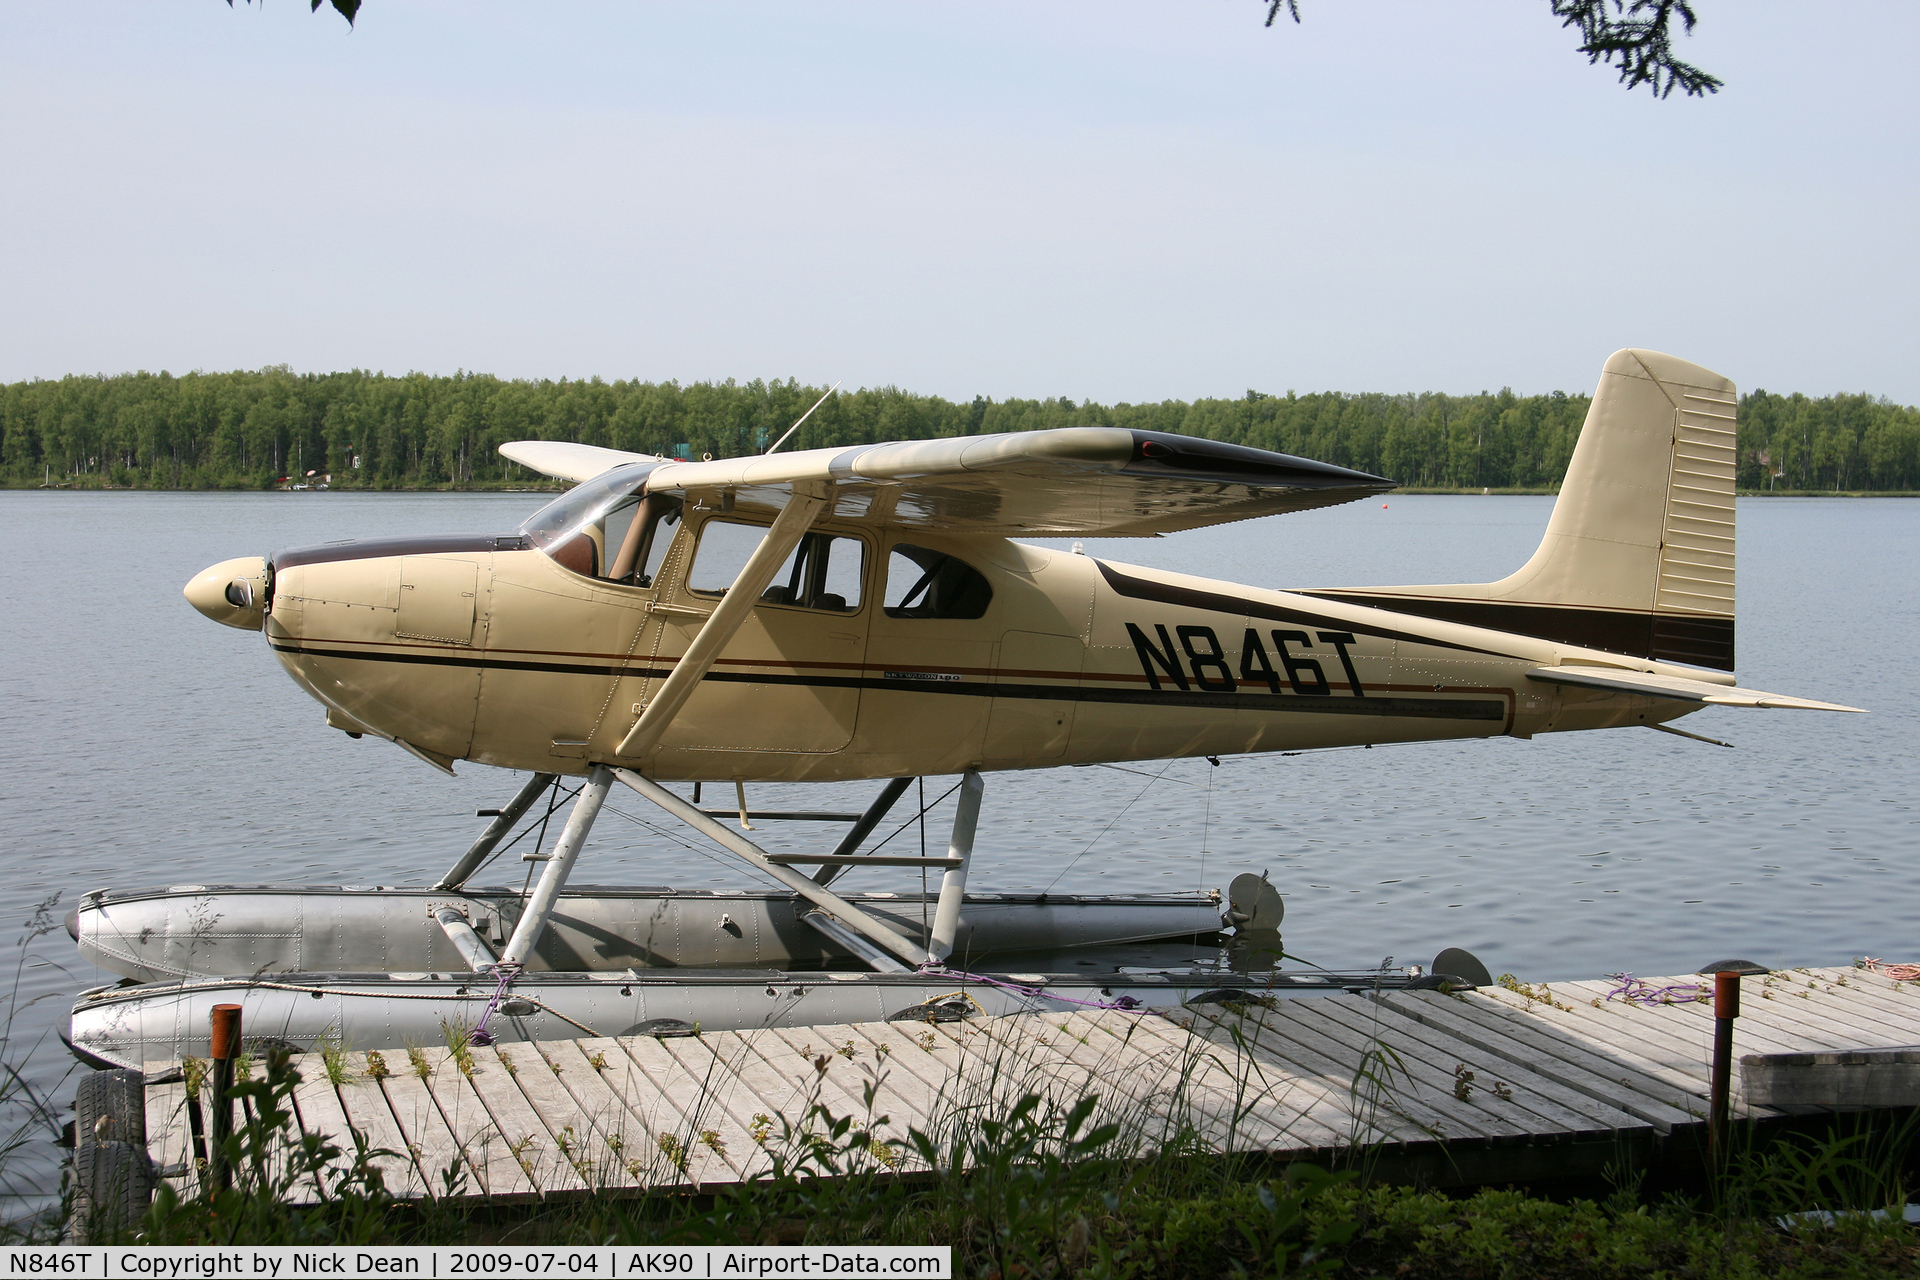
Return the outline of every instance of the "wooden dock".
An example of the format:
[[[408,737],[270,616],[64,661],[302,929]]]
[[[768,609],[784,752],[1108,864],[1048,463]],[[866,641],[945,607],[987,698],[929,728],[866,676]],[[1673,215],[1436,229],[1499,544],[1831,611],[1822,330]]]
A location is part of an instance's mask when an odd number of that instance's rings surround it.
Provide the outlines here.
[[[904,1022],[766,1029],[675,1038],[627,1037],[503,1044],[457,1055],[445,1048],[301,1056],[295,1102],[300,1129],[329,1136],[350,1159],[358,1129],[391,1187],[410,1195],[442,1195],[447,1169],[464,1181],[460,1193],[504,1200],[718,1185],[754,1178],[817,1119],[816,1106],[877,1131],[876,1165],[913,1169],[908,1129],[939,1137],[1032,1093],[1062,1107],[1098,1093],[1101,1115],[1122,1121],[1129,1156],[1193,1134],[1213,1149],[1325,1161],[1358,1148],[1438,1184],[1594,1173],[1630,1154],[1702,1142],[1714,1017],[1707,1002],[1644,1004],[1611,997],[1611,979],[1449,993],[1410,991],[1266,999],[1254,1004],[1194,1005],[1169,1012],[1037,1012],[943,1024]],[[1794,970],[1745,979],[1736,1055],[1920,1045],[1920,987],[1853,968]],[[192,1181],[184,1083],[149,1085],[146,1095],[149,1148],[157,1166]],[[1765,1119],[1808,1110],[1749,1104],[1736,1085],[1735,1114]],[[1700,982],[1690,976],[1647,980],[1654,988]],[[150,1078],[180,1064],[148,1063]]]

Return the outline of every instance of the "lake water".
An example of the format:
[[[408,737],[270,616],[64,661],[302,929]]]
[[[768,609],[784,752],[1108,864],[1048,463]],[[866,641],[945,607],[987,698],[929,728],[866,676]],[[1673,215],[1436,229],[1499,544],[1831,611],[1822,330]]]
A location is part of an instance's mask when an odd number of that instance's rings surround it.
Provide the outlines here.
[[[1920,625],[1920,500],[1741,500],[1738,671],[1745,686],[1869,707],[1871,716],[1710,708],[1682,726],[1738,744],[1732,751],[1636,729],[1360,751],[1137,765],[1149,777],[1099,767],[990,775],[971,885],[984,890],[1161,890],[1223,887],[1238,872],[1265,870],[1287,896],[1286,949],[1330,968],[1420,961],[1456,944],[1527,980],[1682,972],[1733,955],[1772,965],[1843,963],[1861,954],[1920,961],[1915,634]],[[544,500],[537,495],[159,494],[0,491],[0,530],[12,551],[0,565],[0,922],[26,921],[56,891],[55,919],[85,890],[197,881],[431,883],[484,825],[473,810],[503,804],[520,779],[468,764],[451,780],[380,741],[346,739],[283,674],[260,638],[205,621],[179,595],[192,572],[228,557],[347,537],[511,529]],[[1088,540],[1090,555],[1276,587],[1490,580],[1518,566],[1539,542],[1551,498],[1409,496],[1150,540]],[[70,1096],[66,1054],[55,1037],[75,990],[104,981],[57,930],[19,947],[7,1053],[37,1087]],[[744,868],[681,839],[609,817],[581,862],[581,881],[739,888],[757,883]],[[754,807],[860,807],[872,787],[755,787]],[[10,1175],[45,1186],[38,1155]],[[765,842],[785,849],[822,833],[816,828]],[[905,888],[875,871],[853,887]],[[648,819],[632,796],[614,807]]]

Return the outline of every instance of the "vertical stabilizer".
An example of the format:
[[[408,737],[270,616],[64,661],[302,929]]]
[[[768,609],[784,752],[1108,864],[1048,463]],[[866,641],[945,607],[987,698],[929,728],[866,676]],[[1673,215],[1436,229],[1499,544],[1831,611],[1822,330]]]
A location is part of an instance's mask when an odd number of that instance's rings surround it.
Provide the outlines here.
[[[1521,569],[1498,582],[1315,591],[1310,594],[1505,630],[1629,655],[1730,670],[1734,667],[1735,543],[1734,503],[1736,390],[1730,380],[1694,364],[1657,352],[1625,348],[1608,358],[1540,547]]]

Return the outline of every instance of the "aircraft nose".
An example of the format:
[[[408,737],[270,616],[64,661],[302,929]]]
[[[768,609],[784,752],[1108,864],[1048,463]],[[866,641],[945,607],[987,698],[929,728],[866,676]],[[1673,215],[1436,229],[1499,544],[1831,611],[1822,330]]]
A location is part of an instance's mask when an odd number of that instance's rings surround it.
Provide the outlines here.
[[[240,629],[260,630],[268,604],[270,571],[264,557],[252,556],[232,559],[215,564],[195,575],[183,589],[184,596],[195,609],[214,621]]]

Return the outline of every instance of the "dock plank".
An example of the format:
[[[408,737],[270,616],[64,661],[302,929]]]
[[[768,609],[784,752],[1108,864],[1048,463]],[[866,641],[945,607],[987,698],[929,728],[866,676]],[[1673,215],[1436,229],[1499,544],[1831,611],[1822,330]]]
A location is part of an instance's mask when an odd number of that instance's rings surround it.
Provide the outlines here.
[[[1532,1006],[1501,990],[1477,992],[1474,996],[1524,1016],[1538,1019],[1543,1027],[1557,1027],[1565,1033],[1605,1047],[1609,1054],[1646,1071],[1656,1068],[1675,1079],[1686,1081],[1685,1087],[1704,1117],[1711,1052],[1711,1034],[1703,1040],[1697,1029],[1663,1016],[1672,1012],[1674,1006],[1645,1007],[1618,1002],[1595,1008],[1591,1003],[1575,1003],[1565,1010]]]
[[[540,1193],[512,1147],[517,1137],[501,1130],[475,1090],[473,1077],[498,1067],[475,1056],[470,1049],[463,1055],[447,1053],[424,1082],[452,1136],[453,1142],[482,1189],[494,1199],[538,1198]]]
[[[1743,983],[1740,1022],[1746,1022],[1749,1018],[1771,1025],[1818,1028],[1824,1031],[1838,1031],[1850,1038],[1847,1048],[1877,1038],[1890,1046],[1920,1042],[1920,1009],[1903,1018],[1904,1010],[1879,1008],[1875,995],[1854,990],[1851,978],[1846,988],[1830,988],[1805,1001],[1794,995],[1783,995],[1779,987],[1769,988],[1762,980],[1750,979]]]
[[[484,1192],[485,1184],[465,1157],[454,1133],[440,1113],[427,1081],[414,1069],[385,1076],[379,1084],[403,1139],[432,1195],[459,1194],[454,1189],[463,1183]],[[443,1067],[444,1050],[420,1050],[428,1076]]]
[[[1482,1111],[1511,1121],[1529,1132],[1612,1132],[1643,1128],[1645,1123],[1617,1108],[1602,1105],[1544,1079],[1525,1076],[1506,1069],[1510,1064],[1498,1063],[1498,1071],[1476,1047],[1434,1026],[1406,1016],[1373,996],[1350,1001],[1324,1001],[1324,1012],[1358,1030],[1375,1017],[1391,1023],[1397,1043],[1411,1047],[1405,1051],[1430,1065],[1437,1072],[1444,1072],[1443,1082],[1462,1066],[1474,1076],[1465,1086],[1466,1102]],[[1511,1097],[1502,1098],[1498,1090],[1504,1085]]]
[[[475,1047],[476,1070],[466,1081],[506,1142],[508,1153],[521,1167],[530,1185],[544,1194],[582,1190],[586,1185],[571,1164],[562,1157],[543,1119],[530,1104],[500,1059],[483,1047]]]
[[[1442,1076],[1439,1069],[1406,1052],[1412,1047],[1383,1019],[1374,1030],[1354,1029],[1321,1007],[1337,996],[1318,1000],[1278,1002],[1277,1009],[1247,1016],[1247,1022],[1262,1024],[1262,1039],[1269,1032],[1294,1044],[1316,1048],[1331,1061],[1362,1061],[1362,1056],[1384,1048],[1399,1055],[1407,1074],[1400,1075],[1398,1067],[1384,1061],[1379,1067],[1382,1097],[1411,1118],[1419,1115],[1421,1127],[1448,1138],[1514,1137],[1527,1131],[1511,1119],[1484,1113],[1453,1097],[1451,1067]]]
[[[637,1122],[639,1132],[645,1135],[645,1151],[622,1153],[628,1161],[661,1166],[646,1180],[657,1186],[682,1177],[698,1188],[708,1180],[731,1182],[736,1171],[721,1151],[699,1141],[698,1126],[693,1118],[699,1099],[682,1097],[653,1085],[623,1048],[613,1038],[599,1037],[571,1041],[573,1068],[591,1072],[608,1094]],[[628,1175],[639,1177],[630,1165]]]
[[[1403,992],[1370,997],[1403,1018],[1445,1034],[1449,1041],[1488,1056],[1499,1065],[1508,1083],[1535,1090],[1542,1097],[1605,1128],[1622,1132],[1691,1121],[1683,1109],[1660,1104],[1638,1093],[1635,1079],[1623,1075],[1619,1060],[1591,1052],[1592,1045],[1536,1032],[1534,1028],[1509,1018],[1498,1034],[1489,1035],[1474,1013],[1501,1015],[1464,996],[1452,997],[1439,993]],[[1658,1082],[1648,1079],[1637,1083],[1659,1087]]]
[[[1848,1039],[1847,1032],[1817,1018],[1803,1019],[1783,1001],[1742,1000],[1742,1021],[1746,1025],[1748,1038],[1765,1045],[1766,1052],[1795,1052],[1816,1048],[1838,1047],[1827,1042],[1835,1038]],[[1675,1033],[1705,1038],[1705,1044],[1711,1045],[1715,1018],[1710,1002],[1687,1001],[1643,1010]],[[1572,984],[1604,998],[1605,986],[1595,983]],[[1669,979],[1653,979],[1656,985],[1673,981]],[[1760,1005],[1758,1010],[1749,1010],[1751,1004]]]
[[[1149,1151],[1163,1145],[1179,1121],[1176,1091],[1182,1056],[1177,1049],[1162,1043],[1118,1044],[1108,1037],[1094,1043],[1083,1029],[1073,1026],[1075,1013],[1047,1013],[1019,1019],[1001,1019],[997,1027],[1008,1050],[1029,1065],[1034,1077],[1045,1080],[1044,1095],[1054,1107],[1069,1107],[1089,1094],[1101,1098],[1096,1119],[1120,1121],[1133,1141]]]
[[[773,1028],[751,1042],[776,1072],[784,1060],[800,1064],[801,1071],[813,1070],[820,1090],[819,1101],[839,1117],[851,1117],[858,1126],[870,1128],[879,1117],[897,1111],[913,1115],[912,1101],[892,1082],[875,1044],[845,1024],[808,1028]],[[824,1071],[815,1066],[823,1056],[826,1060]],[[872,1086],[872,1105],[867,1098],[868,1086]]]
[[[1234,1148],[1284,1149],[1338,1145],[1345,1141],[1344,1116],[1333,1116],[1323,1094],[1307,1086],[1285,1071],[1275,1070],[1256,1053],[1242,1052],[1238,1046],[1223,1054],[1222,1047],[1158,1014],[1134,1015],[1122,1023],[1113,1014],[1094,1020],[1092,1035],[1104,1034],[1123,1042],[1133,1040],[1164,1042],[1201,1064],[1197,1082],[1205,1097],[1227,1114]]]
[[[1220,1008],[1200,1006],[1177,1016],[1182,1020],[1190,1017],[1192,1029],[1223,1049],[1247,1046],[1276,1068],[1290,1072],[1302,1086],[1318,1092],[1330,1118],[1338,1116],[1338,1123],[1328,1124],[1349,1143],[1402,1142],[1429,1139],[1444,1117],[1428,1112],[1416,1112],[1401,1108],[1377,1108],[1359,1104],[1354,1088],[1358,1059],[1342,1046],[1310,1034],[1296,1034],[1257,1017],[1249,1018]]]
[[[1920,1026],[1920,983],[1894,980],[1879,972],[1856,968],[1815,970],[1811,973],[1830,975],[1837,982],[1841,976],[1847,980],[1846,990],[1869,1006],[1884,1013],[1901,1026]]]
[[[1488,1153],[1521,1146],[1538,1154],[1563,1146],[1590,1169],[1596,1147],[1629,1136],[1696,1132],[1704,1117],[1714,1018],[1698,1001],[1648,1007],[1608,998],[1613,983],[1583,980],[1546,985],[1547,1004],[1505,987],[1467,993],[1392,991],[1147,1012],[1061,1007],[942,1024],[870,1022],[752,1029],[672,1038],[591,1036],[475,1048],[469,1075],[445,1049],[411,1051],[427,1075],[404,1068],[374,1080],[366,1054],[343,1054],[331,1083],[319,1058],[306,1058],[292,1101],[300,1132],[323,1134],[340,1149],[325,1177],[352,1162],[352,1129],[362,1131],[388,1184],[402,1195],[442,1195],[441,1170],[451,1164],[466,1174],[459,1195],[505,1199],[724,1186],[765,1172],[790,1128],[805,1131],[814,1105],[872,1128],[884,1144],[850,1156],[853,1167],[915,1168],[907,1133],[917,1128],[941,1143],[1032,1093],[1061,1110],[1097,1093],[1099,1117],[1121,1120],[1129,1150],[1142,1154],[1179,1136],[1207,1148],[1329,1160],[1355,1143],[1405,1144],[1416,1161],[1432,1139]],[[1864,970],[1809,969],[1746,982],[1736,1052],[1781,1052],[1920,1044],[1920,993]],[[189,1161],[183,1084],[150,1086],[146,1099],[150,1154],[164,1166]],[[1398,1062],[1384,1090],[1355,1081],[1383,1053]],[[1472,1089],[1455,1091],[1457,1066],[1476,1073]],[[1783,1111],[1735,1102],[1743,1115],[1780,1116]],[[319,1195],[305,1178],[293,1195]],[[174,1064],[148,1064],[155,1077]]]
[[[1870,1017],[1890,1034],[1900,1039],[1920,1042],[1920,1006],[1920,999],[1903,984],[1894,984],[1876,975],[1863,975],[1862,971],[1850,971],[1846,999],[1847,1007],[1865,1017]],[[1743,992],[1743,1005],[1754,996],[1749,985]]]
[[[1663,1131],[1695,1122],[1701,1117],[1686,1077],[1607,1054],[1606,1046],[1534,1023],[1493,1003],[1444,997],[1422,998],[1425,993],[1385,993],[1377,998],[1404,1015],[1446,1030],[1461,1042],[1508,1062],[1511,1069],[1524,1069]]]
[[[721,1131],[743,1133],[751,1147],[741,1149],[749,1159],[743,1164],[749,1175],[763,1171],[771,1165],[771,1140],[780,1133],[780,1107],[766,1099],[754,1081],[741,1074],[743,1064],[753,1071],[762,1067],[757,1055],[750,1058],[740,1039],[710,1032],[700,1037],[676,1037],[650,1041],[681,1074],[673,1079],[689,1081],[698,1089],[702,1112],[724,1122]],[[647,1043],[627,1046],[631,1054],[652,1056]]]
[[[335,1153],[318,1172],[308,1176],[308,1181],[321,1180],[315,1191],[322,1195],[330,1194],[341,1173],[352,1171],[355,1164],[355,1151],[346,1114],[340,1103],[335,1083],[330,1078],[318,1054],[308,1054],[294,1060],[302,1078],[291,1093],[296,1120],[303,1135],[318,1137],[333,1144]]]
[[[1245,1113],[1214,1077],[1217,1070],[1200,1042],[1189,1036],[1178,1040],[1143,1034],[1137,1021],[1118,1036],[1108,1031],[1096,1016],[1086,1011],[1040,1015],[1041,1020],[1057,1029],[1053,1042],[1065,1058],[1087,1070],[1093,1090],[1102,1096],[1101,1118],[1120,1120],[1134,1140],[1157,1150],[1184,1138],[1189,1131],[1219,1149],[1243,1149],[1275,1136],[1272,1127]],[[1261,1136],[1255,1139],[1247,1131],[1250,1127]]]
[[[552,1083],[571,1101],[571,1134],[563,1132],[559,1140],[579,1175],[594,1187],[652,1186],[659,1180],[644,1173],[663,1157],[650,1133],[567,1041],[544,1041],[512,1046],[518,1069],[516,1080],[525,1091],[536,1084]],[[557,1109],[567,1106],[549,1093]]]
[[[663,1040],[652,1037],[616,1037],[612,1043],[638,1076],[615,1086],[640,1093],[652,1088],[672,1099],[682,1116],[682,1140],[699,1143],[723,1161],[736,1179],[747,1178],[766,1161],[751,1134],[724,1105],[722,1094],[733,1092],[734,1082],[731,1075],[717,1069],[717,1062],[709,1056],[707,1071],[697,1076],[667,1049]]]
[[[1197,1007],[1169,1015],[1169,1021],[1178,1029],[1204,1041],[1260,1080],[1265,1092],[1316,1129],[1329,1135],[1317,1145],[1340,1147],[1356,1142],[1396,1141],[1419,1136],[1412,1128],[1367,1123],[1355,1116],[1350,1076],[1343,1082],[1294,1061],[1259,1043],[1257,1034],[1239,1025],[1234,1015],[1220,1008]]]
[[[397,1194],[412,1197],[428,1194],[429,1187],[408,1144],[406,1136],[394,1118],[384,1090],[379,1081],[367,1075],[365,1067],[352,1083],[336,1089],[336,1097],[350,1126],[364,1133],[368,1147],[368,1164],[380,1173],[386,1187]],[[343,1146],[352,1147],[352,1137],[350,1133],[340,1135]]]
[[[143,1098],[149,1155],[158,1171],[183,1165],[185,1174],[172,1183],[184,1196],[197,1189],[199,1176],[192,1151],[190,1125],[186,1110],[188,1098],[186,1086],[183,1080],[168,1084],[148,1084]],[[146,1062],[143,1073],[150,1081],[175,1069],[175,1064],[163,1062]]]
[[[904,1110],[892,1118],[903,1134],[905,1126],[932,1116],[941,1104],[941,1088],[947,1072],[916,1042],[911,1024],[863,1023],[849,1026],[850,1032],[862,1038],[887,1074],[890,1091],[905,1102]]]
[[[597,1127],[597,1118],[582,1113],[575,1098],[562,1086],[532,1043],[498,1044],[482,1052],[497,1057],[509,1080],[519,1089],[523,1099],[546,1128],[554,1159],[572,1169],[584,1188],[602,1186],[601,1167],[595,1152],[604,1149],[604,1136]]]

